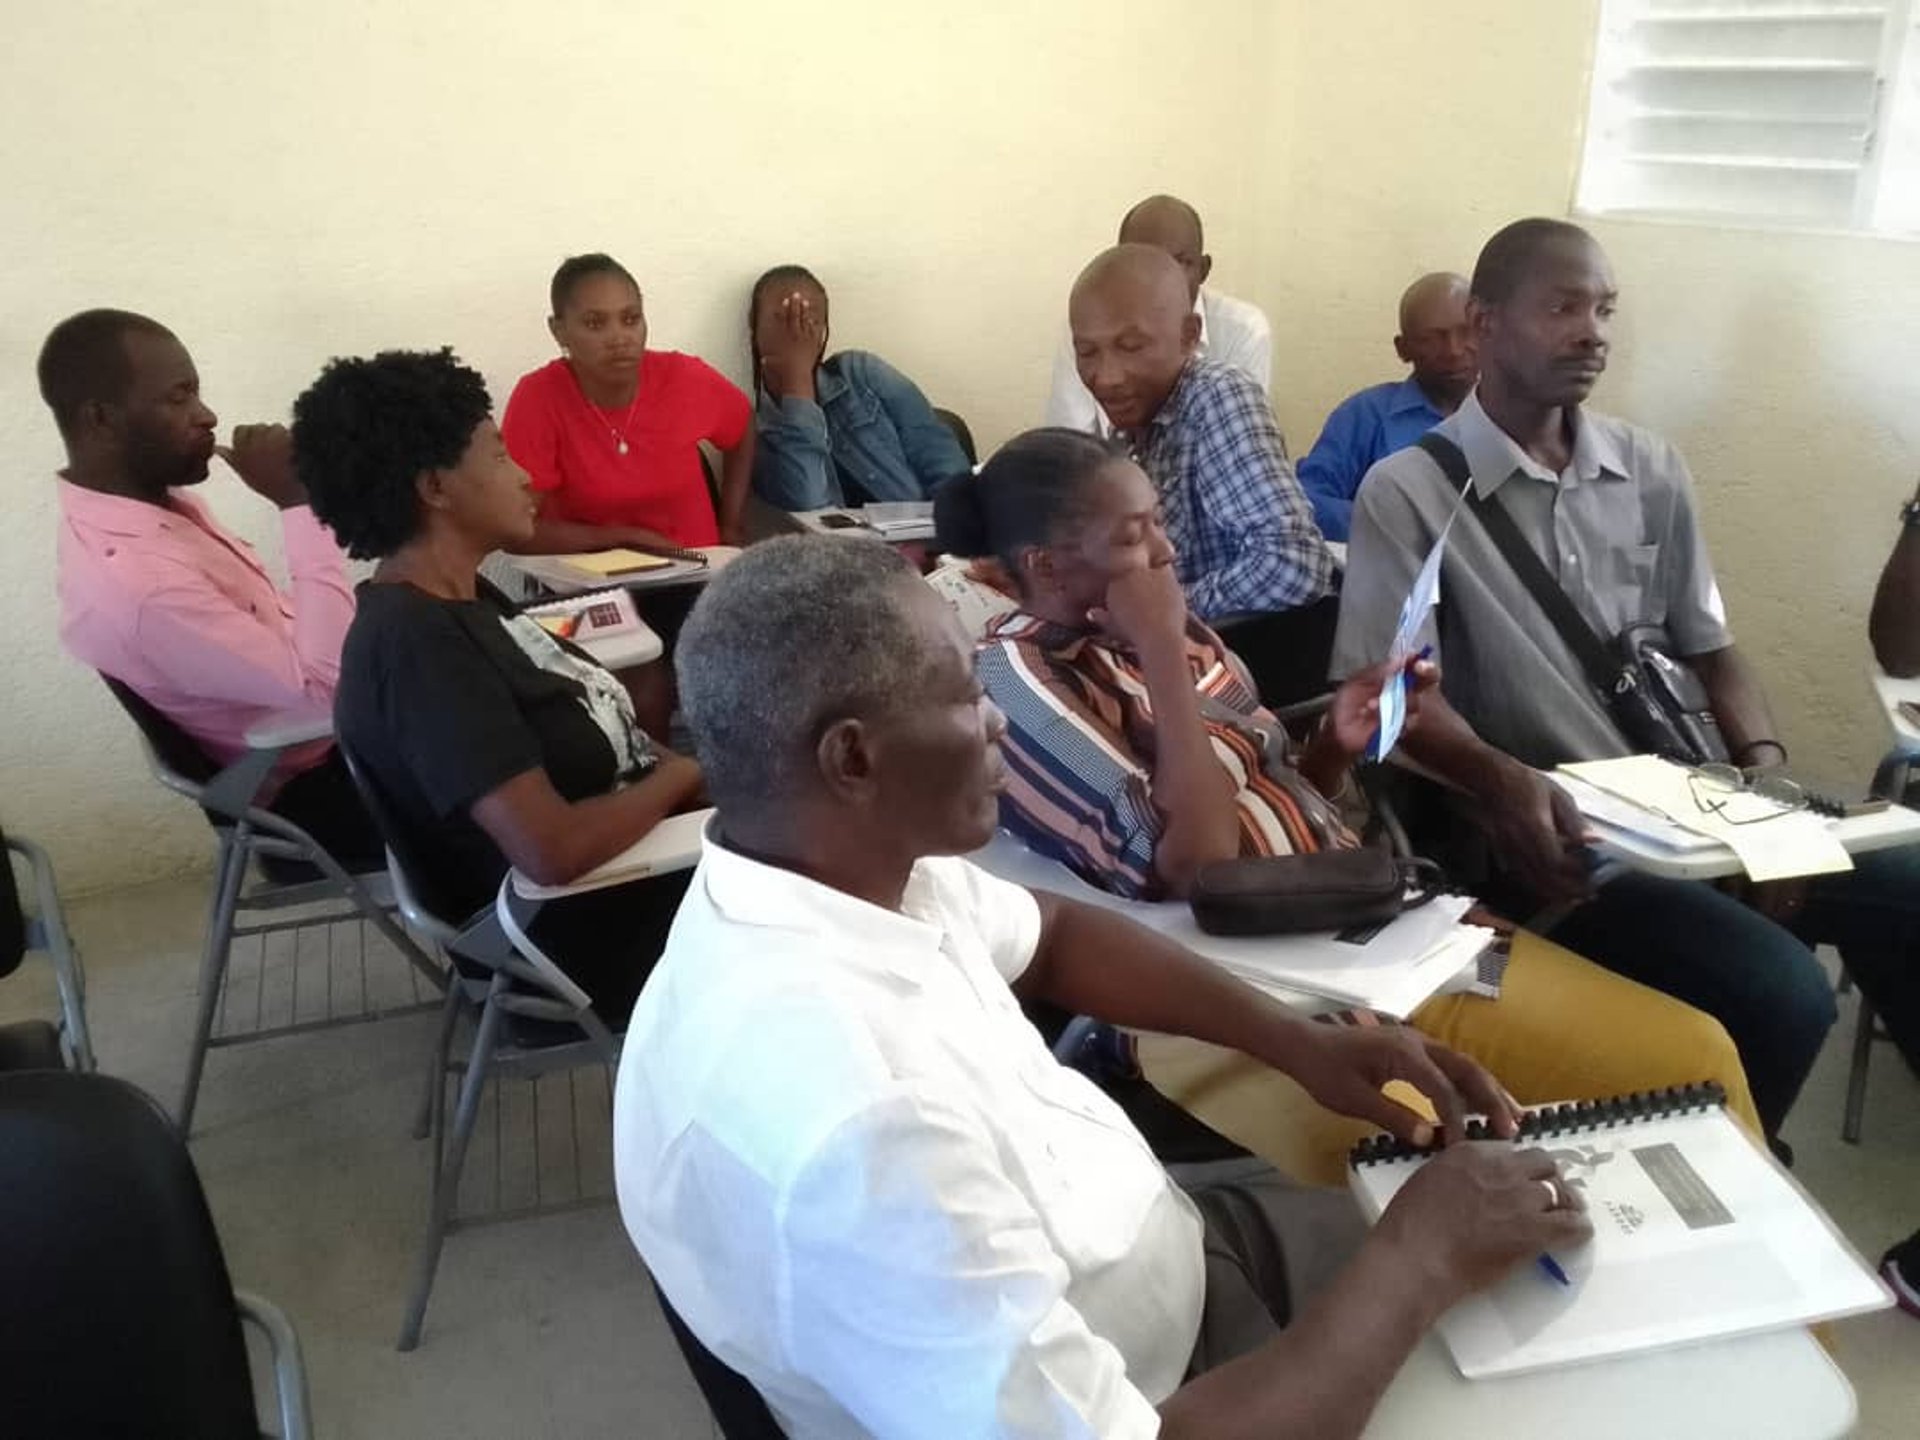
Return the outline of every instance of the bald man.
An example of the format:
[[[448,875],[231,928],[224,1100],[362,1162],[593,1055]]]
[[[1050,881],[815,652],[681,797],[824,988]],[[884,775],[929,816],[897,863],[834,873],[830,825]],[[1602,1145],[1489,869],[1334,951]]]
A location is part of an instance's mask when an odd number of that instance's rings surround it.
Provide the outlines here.
[[[1144,244],[1122,244],[1102,253],[1082,272],[1070,296],[1070,326],[1078,374],[1111,426],[1155,484],[1178,575],[1193,613],[1221,631],[1252,671],[1265,702],[1280,706],[1324,689],[1325,671],[1314,667],[1330,656],[1336,604],[1331,596],[1332,561],[1296,480],[1266,394],[1243,372],[1198,354],[1200,321],[1190,308],[1187,276],[1164,250]]]
[[[1438,271],[1418,278],[1401,296],[1395,352],[1413,370],[1406,379],[1372,386],[1349,397],[1330,414],[1316,443],[1298,467],[1298,478],[1313,506],[1316,520],[1327,539],[1344,542],[1348,539],[1354,497],[1367,471],[1379,460],[1410,445],[1458,408],[1474,385],[1478,364],[1467,319],[1468,282],[1462,275]]]
[[[1197,354],[1243,371],[1265,392],[1271,389],[1271,327],[1259,307],[1203,287],[1212,269],[1212,256],[1205,254],[1202,220],[1192,206],[1172,196],[1156,195],[1137,203],[1121,221],[1118,242],[1147,244],[1163,250],[1174,259],[1187,280],[1189,306],[1199,323]],[[1112,427],[1078,376],[1070,334],[1058,347],[1045,423],[1107,436]]]

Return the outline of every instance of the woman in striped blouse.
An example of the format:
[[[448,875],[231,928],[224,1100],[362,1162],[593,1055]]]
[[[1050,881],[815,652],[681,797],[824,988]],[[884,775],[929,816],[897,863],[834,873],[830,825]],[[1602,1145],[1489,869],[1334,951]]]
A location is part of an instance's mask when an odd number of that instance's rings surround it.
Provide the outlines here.
[[[1021,608],[990,623],[975,658],[981,684],[1007,718],[1002,824],[1025,843],[1106,890],[1142,900],[1184,897],[1199,866],[1233,856],[1299,853],[1360,843],[1345,819],[1351,768],[1373,736],[1385,663],[1341,685],[1314,736],[1296,748],[1259,701],[1243,667],[1212,631],[1186,611],[1151,481],[1121,450],[1080,432],[1039,429],[1014,438],[975,475],[950,482],[935,498],[941,549],[995,560],[1019,587]],[[1526,1104],[1582,1099],[1711,1079],[1726,1086],[1736,1112],[1759,1132],[1734,1044],[1713,1018],[1522,931],[1496,993],[1440,995],[1414,1011],[1409,1023],[1483,1063]],[[1252,1061],[1192,1041],[1150,1038],[1139,1050],[1149,1080],[1215,1128],[1302,1178],[1334,1180],[1355,1130],[1312,1107],[1286,1080]],[[1410,672],[1410,723],[1418,723],[1418,694],[1438,680],[1434,666],[1416,661]]]

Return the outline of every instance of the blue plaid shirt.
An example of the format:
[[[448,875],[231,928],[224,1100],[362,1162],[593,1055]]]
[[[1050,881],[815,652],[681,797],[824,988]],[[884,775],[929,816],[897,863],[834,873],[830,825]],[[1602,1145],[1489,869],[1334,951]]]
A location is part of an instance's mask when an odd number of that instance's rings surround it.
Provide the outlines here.
[[[1286,453],[1285,443],[1265,393],[1253,380],[1223,364],[1196,359],[1189,362],[1163,406],[1142,431],[1125,437],[1159,493],[1166,531],[1176,553],[1176,569],[1193,612],[1210,624],[1234,616],[1290,610],[1330,594],[1334,564]]]

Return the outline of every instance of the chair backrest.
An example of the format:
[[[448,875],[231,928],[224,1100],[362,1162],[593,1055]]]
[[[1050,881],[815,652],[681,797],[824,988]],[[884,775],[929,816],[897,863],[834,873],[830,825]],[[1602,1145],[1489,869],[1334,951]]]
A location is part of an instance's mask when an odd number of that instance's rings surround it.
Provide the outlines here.
[[[115,698],[137,725],[157,761],[179,778],[199,787],[214,779],[220,768],[182,728],[124,683],[103,673],[101,678]]]
[[[4,831],[0,829],[0,978],[11,974],[23,961],[27,948],[27,922],[12,862],[12,852],[6,847]]]
[[[387,848],[390,875],[403,911],[418,910],[430,923],[426,928],[442,932],[457,932],[470,917],[434,884],[431,871],[407,827],[400,823],[392,804],[368,769],[340,736],[335,743],[369,815]]]
[[[962,417],[952,411],[935,407],[934,415],[951,431],[970,464],[979,464],[978,456],[974,440],[969,427]]]
[[[751,1383],[712,1354],[688,1328],[656,1283],[655,1292],[668,1326],[725,1440],[785,1440],[785,1434],[763,1399]]]
[[[113,1077],[49,1071],[0,1075],[0,1148],[12,1178],[0,1188],[0,1350],[7,1372],[26,1380],[8,1386],[4,1429],[18,1435],[169,1435],[256,1440],[260,1432],[245,1345],[221,1246],[185,1143],[154,1101]]]

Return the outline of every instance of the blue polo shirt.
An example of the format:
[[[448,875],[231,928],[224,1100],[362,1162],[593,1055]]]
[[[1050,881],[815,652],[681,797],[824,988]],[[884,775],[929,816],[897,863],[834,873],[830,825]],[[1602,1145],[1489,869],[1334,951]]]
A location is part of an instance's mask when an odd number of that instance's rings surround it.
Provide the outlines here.
[[[1367,471],[1379,460],[1410,445],[1444,418],[1411,377],[1361,390],[1341,403],[1329,416],[1315,444],[1296,469],[1297,478],[1312,504],[1316,521],[1326,539],[1343,542],[1348,539],[1353,500]]]

